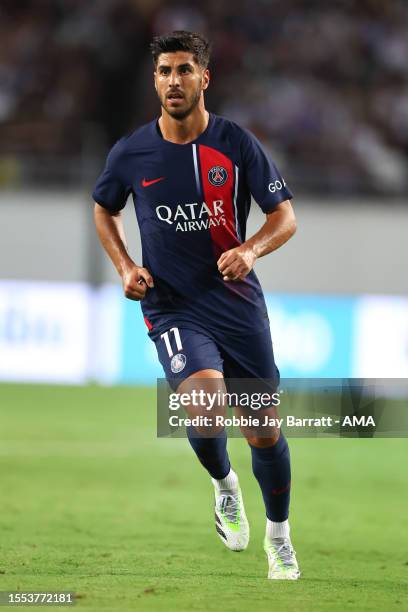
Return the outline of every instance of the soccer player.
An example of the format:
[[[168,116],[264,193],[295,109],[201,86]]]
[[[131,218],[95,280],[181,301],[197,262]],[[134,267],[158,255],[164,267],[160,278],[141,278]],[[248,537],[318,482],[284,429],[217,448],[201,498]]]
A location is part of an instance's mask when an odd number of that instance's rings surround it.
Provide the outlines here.
[[[191,388],[198,379],[205,389],[235,379],[279,381],[279,373],[275,365],[266,306],[259,282],[253,270],[256,259],[281,247],[295,233],[296,221],[290,201],[292,196],[284,180],[255,137],[231,121],[207,112],[203,95],[209,84],[209,44],[203,35],[178,30],[168,35],[155,37],[151,45],[154,65],[154,85],[161,104],[161,116],[119,140],[109,153],[105,167],[94,188],[96,228],[102,244],[120,275],[126,298],[140,301],[149,336],[154,343],[167,378],[178,392]],[[290,491],[290,459],[287,441],[277,427],[271,427],[269,436],[262,436],[250,428],[242,429],[251,450],[253,472],[260,486],[266,510],[266,531],[264,545],[269,565],[268,578],[295,580],[300,574],[291,540],[288,520]],[[249,538],[249,528],[237,475],[230,466],[225,429],[212,430],[210,435],[202,429],[189,427],[187,432],[192,448],[211,477],[215,493],[215,524],[218,535],[227,547],[236,551],[246,549]],[[129,257],[120,213],[132,193],[142,241],[143,265],[139,266]],[[265,222],[255,235],[246,239],[246,223],[252,196],[265,214]],[[277,415],[273,406],[264,409],[266,414]]]

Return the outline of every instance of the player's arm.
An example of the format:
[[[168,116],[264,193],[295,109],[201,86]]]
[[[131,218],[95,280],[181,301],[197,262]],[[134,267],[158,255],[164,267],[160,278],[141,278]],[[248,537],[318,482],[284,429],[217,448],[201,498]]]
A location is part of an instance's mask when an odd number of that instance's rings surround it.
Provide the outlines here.
[[[223,253],[217,262],[218,268],[225,281],[236,281],[241,280],[246,277],[253,267],[257,258],[268,254],[279,248],[289,240],[296,231],[296,218],[290,201],[287,200],[277,205],[271,212],[266,214],[266,221],[254,236],[250,238],[238,247],[229,250]]]
[[[112,212],[95,202],[94,213],[94,217],[96,228],[101,244],[112,261],[122,281],[125,296],[130,299],[135,300],[139,300],[144,299],[147,287],[153,287],[153,280],[148,270],[135,264],[128,254],[126,241],[121,212]]]

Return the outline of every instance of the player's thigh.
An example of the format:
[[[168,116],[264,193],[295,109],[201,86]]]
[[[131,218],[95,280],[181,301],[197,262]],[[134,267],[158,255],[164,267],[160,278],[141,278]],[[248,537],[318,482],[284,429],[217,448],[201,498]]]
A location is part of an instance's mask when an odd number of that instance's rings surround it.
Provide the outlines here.
[[[216,425],[216,416],[226,414],[226,392],[237,392],[257,393],[262,385],[262,391],[271,391],[271,383],[276,390],[279,380],[279,372],[275,365],[269,329],[267,333],[236,337],[214,338],[203,332],[186,328],[171,327],[167,330],[150,338],[155,342],[159,359],[171,388],[179,393],[188,393],[192,401],[184,405],[187,413],[190,417],[207,416],[209,424],[199,428],[200,435],[213,435],[223,428]],[[258,432],[244,426],[243,433],[247,439],[257,445]],[[276,438],[276,429],[263,429],[263,439]],[[248,408],[238,408],[238,413],[244,415],[248,413]],[[228,378],[225,385],[223,370]],[[276,411],[272,410],[269,416],[274,416]]]
[[[186,413],[192,418],[197,420],[194,429],[199,437],[212,437],[220,433],[224,428],[224,420],[227,412],[226,389],[222,372],[212,369],[205,369],[194,373],[180,383],[177,389],[178,396],[184,398],[183,403]],[[190,435],[194,435],[194,431],[190,431]],[[198,421],[195,417],[199,417]]]
[[[226,411],[224,403],[225,393],[225,386],[223,378],[223,361],[218,347],[214,340],[209,334],[189,328],[171,327],[160,334],[150,335],[156,346],[157,352],[167,380],[172,390],[184,395],[183,402],[183,407],[188,417],[204,416],[208,417],[203,426],[198,428],[203,435],[213,435],[222,429],[216,422],[218,415],[224,415]]]
[[[268,327],[263,332],[254,334],[250,336],[228,337],[222,342],[221,351],[224,361],[224,372],[227,390],[233,397],[244,398],[245,402],[241,404],[237,402],[234,407],[236,415],[242,418],[241,432],[252,445],[260,447],[273,445],[278,440],[280,431],[277,422],[278,416],[277,405],[277,393],[280,376],[275,361],[271,336]],[[249,415],[252,419],[246,419]]]

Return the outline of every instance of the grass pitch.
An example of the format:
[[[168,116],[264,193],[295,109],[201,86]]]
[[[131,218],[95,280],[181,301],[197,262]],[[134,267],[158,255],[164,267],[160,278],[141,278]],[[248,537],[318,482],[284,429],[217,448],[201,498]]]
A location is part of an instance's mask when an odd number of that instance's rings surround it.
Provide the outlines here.
[[[196,460],[186,439],[156,439],[155,393],[151,389],[86,387],[80,388],[1,385],[0,390],[0,591],[75,591],[78,595],[77,609],[118,611],[137,610],[254,610],[258,611],[407,610],[408,539],[406,525],[407,503],[407,439],[294,439],[290,441],[293,465],[292,534],[303,576],[298,582],[278,583],[266,580],[267,566],[262,547],[264,513],[258,486],[251,473],[249,452],[243,440],[230,440],[230,456],[240,478],[251,528],[251,541],[247,552],[234,553],[224,548],[215,533],[213,522],[213,494],[209,479]]]

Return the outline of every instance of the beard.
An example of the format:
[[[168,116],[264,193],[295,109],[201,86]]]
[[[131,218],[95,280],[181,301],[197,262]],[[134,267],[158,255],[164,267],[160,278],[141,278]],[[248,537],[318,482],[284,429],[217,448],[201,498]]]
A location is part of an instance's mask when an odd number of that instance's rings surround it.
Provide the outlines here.
[[[168,114],[175,119],[181,120],[185,118],[190,115],[197,106],[200,100],[201,94],[201,83],[188,101],[185,97],[184,100],[187,106],[182,109],[173,108],[169,108],[166,104],[166,95],[159,99],[162,107],[166,112]]]

